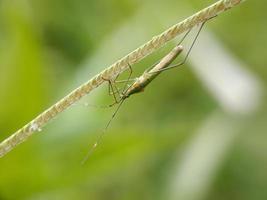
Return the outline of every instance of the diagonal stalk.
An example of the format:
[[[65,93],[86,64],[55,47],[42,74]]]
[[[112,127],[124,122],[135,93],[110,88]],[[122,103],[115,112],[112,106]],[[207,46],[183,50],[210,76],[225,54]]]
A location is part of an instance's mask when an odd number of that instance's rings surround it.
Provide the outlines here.
[[[239,4],[245,0],[219,0],[219,1],[200,11],[180,22],[174,25],[161,34],[154,37],[149,41],[113,64],[95,76],[91,79],[74,90],[69,94],[63,98],[46,110],[40,114],[30,122],[6,139],[0,143],[0,157],[2,157],[18,145],[23,142],[34,133],[38,131],[57,115],[65,110],[74,103],[93,90],[103,83],[103,78],[110,79],[116,76],[121,73],[128,68],[128,64],[133,64],[138,62],[153,52],[158,49],[178,35],[207,20]]]

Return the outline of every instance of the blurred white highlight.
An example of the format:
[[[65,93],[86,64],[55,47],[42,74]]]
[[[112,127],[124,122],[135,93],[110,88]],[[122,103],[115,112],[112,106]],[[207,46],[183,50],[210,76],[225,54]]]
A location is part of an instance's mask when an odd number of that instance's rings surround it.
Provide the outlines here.
[[[188,200],[200,200],[205,198],[216,176],[217,171],[225,159],[231,146],[241,127],[243,115],[252,115],[255,110],[259,107],[262,93],[260,82],[255,76],[246,69],[247,67],[228,53],[221,43],[210,33],[203,31],[189,58],[192,64],[192,68],[200,80],[210,93],[217,101],[223,110],[219,109],[209,116],[196,133],[187,146],[181,160],[178,162],[170,181],[171,182],[168,194],[171,200],[177,199]]]
[[[190,56],[190,60],[194,71],[207,88],[225,111],[232,113],[243,114],[252,112],[258,107],[261,95],[261,88],[258,80],[252,73],[247,70],[245,64],[231,56],[219,41],[215,38],[213,34],[203,31],[200,36]]]
[[[202,125],[187,145],[181,159],[176,163],[178,164],[171,172],[171,177],[172,175],[170,190],[168,193],[171,200],[177,199],[186,200],[196,200],[203,199],[207,193],[216,175],[218,169],[223,161],[225,156],[229,150],[234,139],[237,134],[238,124],[234,119],[230,119],[219,111],[210,116]]]

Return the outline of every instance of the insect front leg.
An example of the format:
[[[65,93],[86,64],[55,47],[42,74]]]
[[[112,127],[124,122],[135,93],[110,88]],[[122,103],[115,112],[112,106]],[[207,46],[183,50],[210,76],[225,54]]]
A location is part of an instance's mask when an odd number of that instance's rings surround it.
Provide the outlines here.
[[[118,89],[110,79],[105,79],[107,78],[102,77],[103,80],[108,82],[108,91],[109,95],[112,95],[114,99],[114,103],[110,104],[109,107],[115,106],[114,105],[119,103],[120,101],[120,99],[117,99],[116,94],[117,93],[119,93]]]
[[[128,85],[128,83],[132,81],[136,81],[136,78],[131,78],[133,71],[131,66],[128,62],[128,67],[130,72],[128,78],[124,80],[116,80],[113,82],[118,83],[125,83],[123,87],[122,92],[120,94],[121,99],[123,99],[125,96],[125,94],[129,88],[132,84]]]

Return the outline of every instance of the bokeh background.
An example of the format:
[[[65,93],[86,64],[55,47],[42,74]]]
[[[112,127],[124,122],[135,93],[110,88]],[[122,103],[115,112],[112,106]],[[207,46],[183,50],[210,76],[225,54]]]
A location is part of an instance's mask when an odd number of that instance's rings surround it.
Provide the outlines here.
[[[267,108],[265,91],[267,87],[266,47],[267,43],[267,3],[263,1],[248,1],[206,23],[186,66],[164,73],[149,86],[144,93],[132,97],[127,100],[113,121],[100,144],[89,158],[85,164],[81,166],[81,161],[92,146],[110,118],[115,108],[102,109],[84,105],[108,105],[113,101],[107,92],[107,84],[103,85],[53,120],[37,134],[8,154],[0,160],[0,199],[7,200],[23,199],[31,200],[114,199],[158,199],[171,200],[178,199],[193,200],[216,199],[254,200],[267,199]],[[214,1],[181,0],[147,1],[129,0],[90,1],[82,0],[0,0],[0,140],[3,140],[51,105],[97,73],[168,27],[214,2]],[[134,76],[137,76],[167,53],[175,45],[175,40],[134,66]],[[187,49],[196,29],[195,29],[185,45]]]

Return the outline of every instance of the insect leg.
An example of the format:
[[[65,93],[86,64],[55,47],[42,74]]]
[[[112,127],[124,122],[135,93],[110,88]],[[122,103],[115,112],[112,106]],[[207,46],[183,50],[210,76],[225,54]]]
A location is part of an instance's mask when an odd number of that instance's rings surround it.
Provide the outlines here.
[[[123,83],[127,82],[134,81],[137,79],[135,78],[130,78],[132,79],[121,80],[114,82],[117,83]]]
[[[102,77],[103,80],[107,81],[109,85],[108,84],[109,95],[113,95],[113,97],[115,101],[114,103],[109,105],[109,107],[110,107],[120,102],[120,100],[118,100],[115,94],[119,92],[119,91],[114,92],[114,89],[112,81],[109,79],[104,78]]]
[[[155,72],[160,72],[174,68],[178,67],[184,64],[187,60],[192,50],[194,45],[195,45],[197,39],[206,21],[202,23],[197,33],[197,34],[192,43],[183,61],[174,65],[172,65],[168,67],[158,70]]]
[[[115,86],[113,86],[114,84],[112,81],[103,77],[102,78],[103,80],[108,82],[108,94],[111,96],[112,95],[114,99],[114,103],[107,105],[95,105],[87,103],[87,102],[80,105],[82,105],[88,107],[103,108],[109,108],[117,104],[122,100],[118,99],[117,100],[116,94],[120,93],[118,89],[117,88],[116,86],[116,92],[114,89]]]
[[[189,33],[190,33],[192,29],[193,28],[189,29],[183,37],[178,44],[179,45],[183,42]]]
[[[122,81],[118,81],[115,80],[119,77],[117,76],[114,81],[109,80],[111,79],[107,79],[103,77],[101,78],[109,83],[108,89],[109,91],[109,95],[113,95],[115,101],[114,103],[109,105],[109,107],[111,107],[115,105],[116,104],[120,103],[122,100],[123,95],[124,97],[124,92],[127,91],[128,88],[125,87],[127,87],[127,83],[124,86],[121,93],[120,91],[121,90],[117,88],[117,86],[113,83],[122,82]],[[133,71],[131,66],[128,62],[128,66],[130,71],[128,78],[126,80],[122,80],[126,82],[129,82],[131,79],[130,80]],[[116,94],[119,94],[121,98],[117,99]]]
[[[127,86],[127,82],[129,82],[132,75],[133,70],[132,69],[131,65],[128,63],[128,65],[130,72],[128,77],[126,83],[123,88],[122,95],[124,95],[124,93],[128,90]]]
[[[119,89],[117,88],[115,84],[118,77],[119,77],[119,73],[115,78],[114,80],[110,81],[109,88],[109,95],[119,94],[117,93],[119,93]],[[115,92],[110,91],[111,87],[111,83],[112,85],[116,90]]]
[[[186,33],[182,38],[180,41],[177,46],[181,44],[190,32],[192,29],[189,29]],[[147,69],[145,70],[148,72],[156,66],[160,61],[155,62],[152,66],[151,66]],[[155,73],[159,71],[161,70],[159,70],[155,72],[151,72],[151,73]]]
[[[128,65],[130,72],[128,78],[124,80],[115,80],[114,83],[126,83],[123,88],[124,89],[119,89],[119,91],[122,90],[122,92],[120,94],[121,97],[123,97],[124,93],[128,90],[127,83],[133,81],[137,80],[135,79],[137,78],[131,78],[133,70],[132,69],[131,65],[129,63]]]

